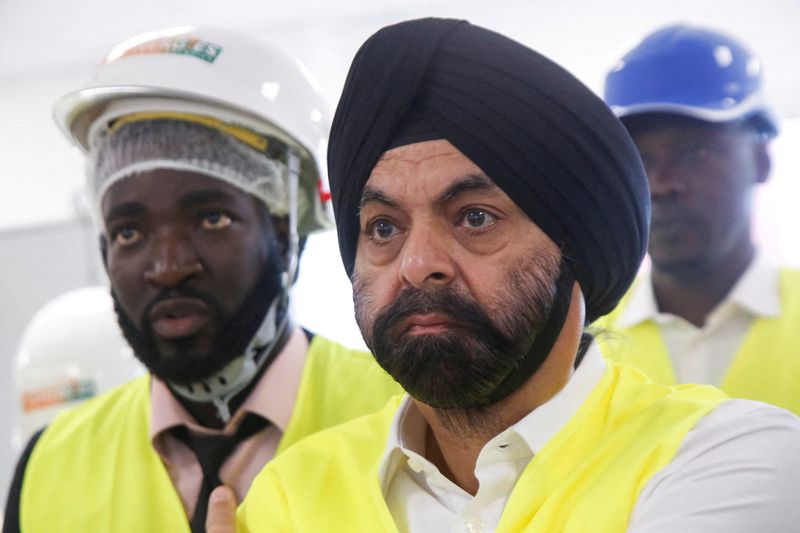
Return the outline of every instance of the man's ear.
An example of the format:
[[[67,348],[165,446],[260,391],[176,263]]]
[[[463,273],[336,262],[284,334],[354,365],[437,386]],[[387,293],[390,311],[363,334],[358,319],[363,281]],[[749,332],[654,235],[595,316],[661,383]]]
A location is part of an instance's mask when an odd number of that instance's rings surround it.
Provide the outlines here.
[[[289,228],[288,217],[276,217],[270,216],[270,223],[275,234],[279,245],[281,254],[283,255],[285,259],[288,259],[287,255],[289,248]]]
[[[98,238],[99,240],[99,244],[103,265],[108,274],[108,263],[107,259],[108,251],[108,242],[106,237],[104,234],[100,234]]]
[[[270,217],[271,226],[275,233],[280,248],[280,252],[284,258],[285,265],[288,265],[289,243],[289,226],[288,217]],[[296,281],[299,275],[299,262],[306,244],[307,236],[300,236],[298,240],[297,259],[298,263],[292,283]]]
[[[760,184],[767,182],[771,172],[771,158],[768,151],[768,142],[758,142],[754,147],[755,152],[756,176],[757,183]]]

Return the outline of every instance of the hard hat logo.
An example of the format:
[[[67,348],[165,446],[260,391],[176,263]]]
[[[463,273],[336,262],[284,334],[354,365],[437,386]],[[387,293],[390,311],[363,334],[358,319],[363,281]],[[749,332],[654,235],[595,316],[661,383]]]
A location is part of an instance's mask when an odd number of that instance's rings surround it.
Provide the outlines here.
[[[172,37],[158,38],[129,48],[116,55],[106,58],[106,62],[114,61],[124,57],[139,55],[164,54],[176,54],[192,56],[210,63],[214,62],[222,52],[222,46],[191,36],[178,36]]]

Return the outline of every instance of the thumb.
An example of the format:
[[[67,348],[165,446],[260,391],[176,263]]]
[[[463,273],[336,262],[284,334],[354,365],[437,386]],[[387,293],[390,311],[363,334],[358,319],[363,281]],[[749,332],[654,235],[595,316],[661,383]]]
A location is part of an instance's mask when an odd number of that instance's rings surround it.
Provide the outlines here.
[[[235,515],[237,505],[236,498],[231,488],[224,485],[221,485],[213,490],[209,498],[208,511],[206,522],[206,533],[236,533],[236,519]]]

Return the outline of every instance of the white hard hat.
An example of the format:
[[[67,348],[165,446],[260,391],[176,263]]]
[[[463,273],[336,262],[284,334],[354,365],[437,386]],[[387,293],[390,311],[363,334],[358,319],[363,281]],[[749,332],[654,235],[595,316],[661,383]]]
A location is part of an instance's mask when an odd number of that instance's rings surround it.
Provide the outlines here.
[[[234,32],[214,28],[178,27],[139,35],[120,44],[101,62],[87,86],[58,99],[54,111],[56,122],[68,137],[86,152],[117,118],[134,113],[184,113],[205,116],[257,132],[283,144],[300,158],[298,190],[305,196],[303,203],[309,206],[297,221],[297,232],[302,236],[315,230],[330,227],[329,191],[325,160],[330,122],[326,102],[307,70],[300,62],[265,44]]]
[[[34,432],[48,424],[58,412],[79,402],[103,392],[143,374],[144,370],[123,337],[118,325],[109,289],[100,285],[72,290],[53,299],[36,312],[23,333],[16,358],[15,377],[18,405],[13,444],[18,450]]]

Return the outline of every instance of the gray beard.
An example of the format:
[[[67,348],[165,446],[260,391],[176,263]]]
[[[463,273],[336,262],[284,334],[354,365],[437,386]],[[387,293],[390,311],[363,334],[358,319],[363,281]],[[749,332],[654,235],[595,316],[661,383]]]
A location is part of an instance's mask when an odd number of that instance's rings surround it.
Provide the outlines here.
[[[464,441],[477,439],[487,441],[506,430],[510,425],[502,415],[502,402],[482,407],[460,408],[433,408],[437,420],[443,429],[456,438]]]

